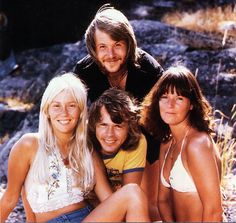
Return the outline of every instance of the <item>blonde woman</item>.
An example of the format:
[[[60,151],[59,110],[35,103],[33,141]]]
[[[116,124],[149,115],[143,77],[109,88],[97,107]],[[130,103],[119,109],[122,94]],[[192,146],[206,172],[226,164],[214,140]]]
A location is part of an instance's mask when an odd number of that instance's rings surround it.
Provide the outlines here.
[[[13,147],[9,156],[8,173],[8,184],[5,192],[1,199],[1,222],[5,221],[10,213],[16,205],[23,186],[25,187],[25,201],[28,205],[27,210],[31,218],[27,221],[44,222],[61,222],[102,221],[149,221],[147,206],[147,202],[145,196],[138,186],[134,184],[127,185],[113,195],[98,159],[95,153],[92,153],[87,141],[87,96],[86,89],[82,82],[71,73],[67,73],[52,79],[44,92],[41,103],[39,119],[39,132],[26,134],[20,138]],[[86,203],[84,199],[85,195],[93,188],[102,202],[96,209],[92,210]]]

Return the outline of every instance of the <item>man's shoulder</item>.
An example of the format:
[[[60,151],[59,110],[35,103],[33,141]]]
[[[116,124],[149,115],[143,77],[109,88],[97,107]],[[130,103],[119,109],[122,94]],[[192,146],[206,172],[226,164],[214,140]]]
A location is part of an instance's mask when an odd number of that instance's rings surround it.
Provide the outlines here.
[[[87,55],[77,62],[74,68],[74,73],[78,74],[83,73],[85,73],[83,72],[92,68],[90,67],[93,67],[95,63],[91,56],[89,55]]]
[[[163,72],[163,68],[162,67],[155,58],[145,51],[141,49],[138,50],[139,54],[138,63],[140,67],[140,69],[146,72],[160,76]]]

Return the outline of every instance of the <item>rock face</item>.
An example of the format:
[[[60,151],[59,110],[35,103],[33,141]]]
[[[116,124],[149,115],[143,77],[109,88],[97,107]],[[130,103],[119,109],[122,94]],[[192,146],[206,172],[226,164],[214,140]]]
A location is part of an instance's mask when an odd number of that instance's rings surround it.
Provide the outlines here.
[[[201,34],[170,26],[157,21],[149,20],[131,20],[137,38],[139,47],[145,50],[155,57],[165,69],[174,64],[179,63],[186,65],[193,73],[195,73],[204,93],[215,110],[218,109],[229,116],[230,111],[236,100],[236,40],[228,40],[224,46],[220,44],[222,40],[217,38]],[[0,164],[0,181],[6,183],[7,179],[7,161],[10,150],[15,142],[25,133],[37,131],[38,125],[38,114],[41,97],[44,90],[49,80],[54,76],[63,72],[67,72],[72,70],[77,61],[87,54],[84,39],[75,43],[54,45],[46,48],[27,50],[16,54],[16,59],[21,68],[17,72],[0,78]]]
[[[194,73],[195,73],[204,93],[214,108],[222,111],[228,116],[232,107],[235,103],[236,95],[235,91],[236,87],[236,41],[232,39],[228,40],[224,46],[220,45],[222,40],[216,37],[212,37],[207,35],[170,26],[157,21],[145,20],[134,20],[132,23],[140,46],[145,50],[150,53],[166,68],[174,64],[180,63],[185,65]]]

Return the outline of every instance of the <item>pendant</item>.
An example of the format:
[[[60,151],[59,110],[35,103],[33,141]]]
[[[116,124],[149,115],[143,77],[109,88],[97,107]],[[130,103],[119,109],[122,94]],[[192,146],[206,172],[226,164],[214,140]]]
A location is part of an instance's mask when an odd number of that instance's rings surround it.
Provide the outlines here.
[[[68,166],[69,165],[69,161],[68,157],[63,159],[62,160],[65,166]]]

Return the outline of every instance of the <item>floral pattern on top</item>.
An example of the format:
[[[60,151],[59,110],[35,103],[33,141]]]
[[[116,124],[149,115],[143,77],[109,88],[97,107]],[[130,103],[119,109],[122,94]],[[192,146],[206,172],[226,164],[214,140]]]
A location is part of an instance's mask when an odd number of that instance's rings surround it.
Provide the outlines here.
[[[49,159],[49,163],[50,179],[47,187],[48,199],[48,201],[55,192],[57,187],[58,189],[59,187],[59,178],[61,174],[61,170],[58,158],[56,153],[54,151],[52,154],[52,158],[55,158],[50,160]]]

